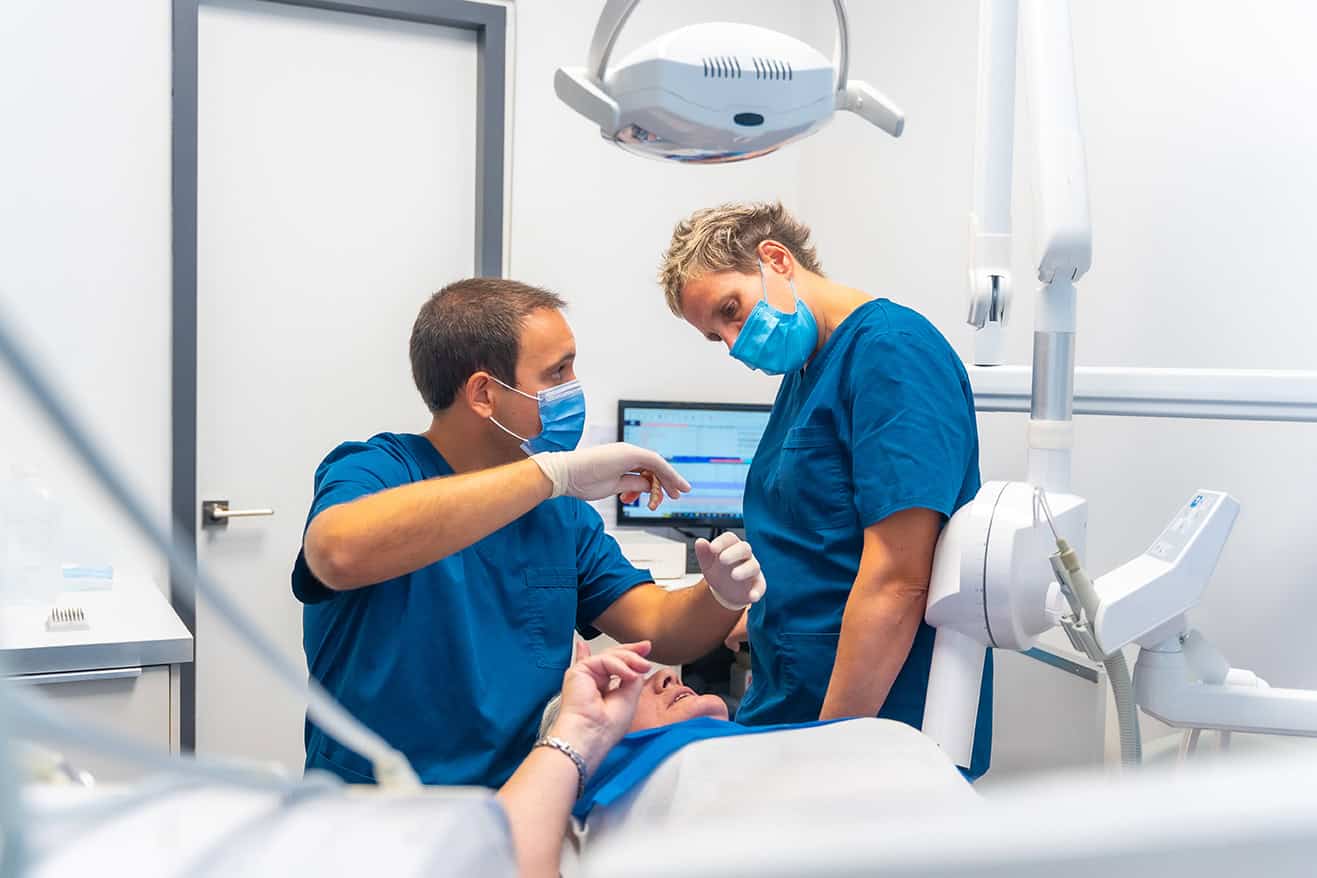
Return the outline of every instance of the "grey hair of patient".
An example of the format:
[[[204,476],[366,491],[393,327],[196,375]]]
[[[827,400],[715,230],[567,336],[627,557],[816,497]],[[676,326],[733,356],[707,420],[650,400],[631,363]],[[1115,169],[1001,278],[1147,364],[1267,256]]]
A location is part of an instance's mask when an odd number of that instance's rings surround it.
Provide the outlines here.
[[[543,711],[538,733],[538,737],[543,737],[547,735],[559,716],[561,705],[561,694],[556,694],[547,703]]]

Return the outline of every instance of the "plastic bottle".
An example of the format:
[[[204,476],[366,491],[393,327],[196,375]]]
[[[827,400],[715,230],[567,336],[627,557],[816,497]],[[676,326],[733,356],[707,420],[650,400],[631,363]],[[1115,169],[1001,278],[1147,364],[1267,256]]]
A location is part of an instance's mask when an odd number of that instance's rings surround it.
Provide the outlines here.
[[[51,605],[62,590],[60,558],[59,510],[49,490],[41,481],[34,470],[16,464],[12,470],[12,477],[6,487],[3,506],[3,574],[0,578],[0,600],[8,602]]]

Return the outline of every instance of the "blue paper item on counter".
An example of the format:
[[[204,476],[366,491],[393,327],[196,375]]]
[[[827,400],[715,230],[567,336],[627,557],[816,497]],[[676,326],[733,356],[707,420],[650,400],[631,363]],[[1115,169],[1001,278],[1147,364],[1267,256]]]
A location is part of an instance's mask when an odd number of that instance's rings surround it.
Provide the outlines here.
[[[63,590],[67,592],[95,591],[110,590],[113,586],[113,579],[114,573],[112,565],[96,565],[62,564]]]

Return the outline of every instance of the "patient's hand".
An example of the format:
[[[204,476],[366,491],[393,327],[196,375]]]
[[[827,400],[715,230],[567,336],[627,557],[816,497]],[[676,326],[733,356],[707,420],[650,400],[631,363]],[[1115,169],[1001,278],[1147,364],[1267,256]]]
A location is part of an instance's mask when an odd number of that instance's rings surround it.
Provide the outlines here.
[[[650,663],[644,658],[652,649],[649,640],[620,646],[592,656],[586,643],[578,642],[574,664],[564,674],[560,712],[550,731],[552,735],[563,738],[580,752],[592,772],[629,728]]]
[[[575,661],[564,675],[559,713],[548,733],[567,742],[586,761],[587,773],[592,773],[629,727],[650,664],[644,657],[650,653],[651,643],[644,641],[615,648],[593,657],[584,642],[577,646]],[[524,876],[558,876],[563,836],[578,790],[579,770],[560,753],[536,746],[497,795],[507,815],[515,846],[519,873]]]

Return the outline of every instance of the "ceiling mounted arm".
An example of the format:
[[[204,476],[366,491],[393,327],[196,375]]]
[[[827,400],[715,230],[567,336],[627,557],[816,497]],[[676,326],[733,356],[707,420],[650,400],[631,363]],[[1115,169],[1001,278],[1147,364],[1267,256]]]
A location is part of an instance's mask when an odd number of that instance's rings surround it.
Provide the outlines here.
[[[590,46],[587,61],[587,70],[601,83],[603,82],[608,62],[623,27],[640,0],[608,0],[597,22]]]
[[[848,80],[849,54],[849,23],[843,0],[834,0],[834,7],[837,25],[837,42],[834,60],[834,64],[837,70],[836,92],[841,93],[845,92]]]

